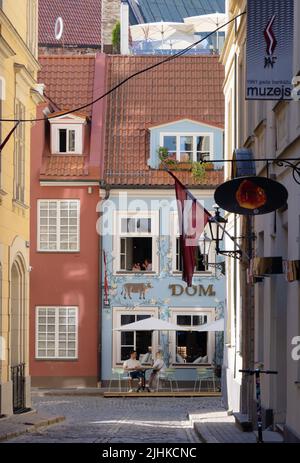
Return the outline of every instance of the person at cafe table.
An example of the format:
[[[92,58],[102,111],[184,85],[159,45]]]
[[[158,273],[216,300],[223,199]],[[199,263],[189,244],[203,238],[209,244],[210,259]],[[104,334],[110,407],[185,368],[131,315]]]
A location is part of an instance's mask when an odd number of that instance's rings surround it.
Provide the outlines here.
[[[129,372],[129,392],[133,392],[132,386],[134,378],[135,379],[139,379],[139,388],[142,384],[142,380],[143,374],[141,370],[142,368],[141,364],[137,359],[137,352],[133,350],[130,354],[130,358],[124,362],[123,367],[125,372]]]

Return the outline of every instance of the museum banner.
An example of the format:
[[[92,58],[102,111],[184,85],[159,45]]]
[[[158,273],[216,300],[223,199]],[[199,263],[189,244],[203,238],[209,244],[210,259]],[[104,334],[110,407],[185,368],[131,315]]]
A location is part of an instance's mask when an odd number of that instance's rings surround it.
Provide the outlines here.
[[[247,5],[247,59],[246,82],[246,99],[251,100],[292,100],[293,61],[294,21],[294,0],[248,0]]]

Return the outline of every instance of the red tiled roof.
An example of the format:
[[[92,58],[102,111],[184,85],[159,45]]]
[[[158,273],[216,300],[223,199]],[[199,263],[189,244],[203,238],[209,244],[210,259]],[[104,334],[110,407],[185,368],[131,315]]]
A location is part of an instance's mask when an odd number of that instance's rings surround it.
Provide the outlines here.
[[[108,97],[107,104],[106,127],[105,168],[105,180],[109,185],[148,186],[172,186],[174,182],[167,173],[161,170],[151,170],[147,164],[150,152],[148,128],[175,120],[188,118],[219,127],[223,127],[224,121],[224,97],[222,91],[222,85],[224,77],[224,70],[217,56],[185,56],[164,64],[129,81]],[[108,89],[131,74],[160,61],[163,57],[155,56],[127,56],[113,55],[108,57]],[[223,180],[223,170],[217,171],[208,171],[202,185],[203,187],[214,186]],[[192,185],[196,183],[189,172],[175,172],[183,183]]]
[[[38,57],[42,68],[39,74],[39,82],[46,84],[45,92],[60,110],[66,110],[75,108],[85,104],[93,99],[94,74],[95,68],[95,55],[50,55]],[[80,111],[90,116],[92,111],[92,106]]]
[[[51,155],[46,158],[43,166],[41,172],[42,175],[49,176],[75,177],[88,175],[88,169],[86,165],[86,156],[82,156],[62,155]]]
[[[42,45],[70,46],[71,45],[75,46],[100,47],[101,41],[101,0],[39,0],[39,44]],[[63,18],[64,30],[62,38],[58,42],[55,38],[55,22],[58,17]]]

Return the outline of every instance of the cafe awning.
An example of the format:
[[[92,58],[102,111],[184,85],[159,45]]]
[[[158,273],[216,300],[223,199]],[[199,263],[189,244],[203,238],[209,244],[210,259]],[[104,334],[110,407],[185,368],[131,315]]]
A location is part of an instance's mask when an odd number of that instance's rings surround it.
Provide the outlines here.
[[[224,318],[222,318],[220,319],[208,324],[206,324],[200,325],[202,326],[198,328],[197,331],[206,332],[218,332],[224,331]]]
[[[153,317],[150,317],[133,323],[127,324],[113,330],[114,331],[191,331],[186,329],[181,326]]]

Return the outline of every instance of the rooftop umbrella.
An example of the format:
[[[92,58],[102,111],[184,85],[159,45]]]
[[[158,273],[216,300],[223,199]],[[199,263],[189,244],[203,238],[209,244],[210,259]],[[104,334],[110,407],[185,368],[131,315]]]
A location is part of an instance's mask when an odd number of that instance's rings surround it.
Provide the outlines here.
[[[159,22],[155,23],[148,23],[135,25],[130,27],[131,36],[133,42],[138,41],[161,41],[163,46],[165,40],[172,38],[176,39],[176,34],[187,34],[193,37],[194,32],[194,28],[193,24],[189,24],[172,22]]]
[[[219,27],[223,25],[227,22],[227,15],[223,13],[213,13],[211,14],[203,15],[185,18],[184,19],[185,24],[193,25],[195,32],[212,32]],[[219,41],[218,39],[219,35],[219,31],[217,31],[217,48],[219,48]]]

